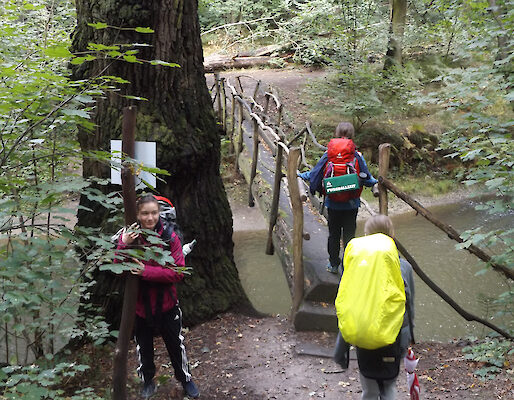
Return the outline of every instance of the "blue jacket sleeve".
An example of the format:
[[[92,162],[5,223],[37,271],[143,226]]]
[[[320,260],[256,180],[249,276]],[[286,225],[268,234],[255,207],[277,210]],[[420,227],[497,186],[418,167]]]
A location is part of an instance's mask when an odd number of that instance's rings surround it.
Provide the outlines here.
[[[310,179],[310,177],[311,171],[305,171],[307,172],[299,173],[298,172],[298,176],[304,180],[309,181]]]
[[[360,153],[356,152],[356,157],[359,164],[360,172],[364,172],[369,177],[366,179],[361,181],[364,186],[370,187],[374,186],[378,181],[371,174],[367,166],[366,162]]]

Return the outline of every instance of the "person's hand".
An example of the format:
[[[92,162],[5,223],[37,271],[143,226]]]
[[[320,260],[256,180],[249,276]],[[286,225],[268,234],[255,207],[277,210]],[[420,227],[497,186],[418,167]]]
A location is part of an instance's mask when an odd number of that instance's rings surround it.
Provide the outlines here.
[[[124,231],[122,235],[122,242],[128,245],[132,243],[136,240],[139,235],[140,234],[133,229],[138,229],[138,224],[134,223],[126,229]]]
[[[372,188],[372,192],[374,197],[378,197],[379,195],[378,183],[376,183]]]
[[[135,268],[137,267],[131,268],[130,272],[134,275],[142,275],[144,268],[144,264],[139,260],[135,259],[131,260],[136,263],[141,267],[139,268]]]

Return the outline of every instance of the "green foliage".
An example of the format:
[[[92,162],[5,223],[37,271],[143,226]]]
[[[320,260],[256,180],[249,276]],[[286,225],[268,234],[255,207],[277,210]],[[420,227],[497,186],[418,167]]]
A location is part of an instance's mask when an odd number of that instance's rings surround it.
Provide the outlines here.
[[[287,2],[280,0],[267,0],[256,2],[249,0],[199,0],[199,18],[202,28],[205,30],[222,25],[242,21],[249,21],[262,18],[277,16],[282,12],[286,11]],[[266,26],[267,22],[262,25]]]
[[[268,0],[255,2],[250,0],[199,0],[199,18],[203,35],[207,32],[214,31],[214,35],[206,35],[205,38],[215,44],[221,43],[222,48],[231,48],[235,45],[243,45],[246,43],[254,44],[257,40],[258,44],[263,41],[274,41],[278,21],[287,13],[287,1],[281,0]]]
[[[456,175],[465,185],[477,187],[489,196],[489,200],[476,207],[491,214],[511,217],[513,212],[514,180],[513,164],[514,142],[514,113],[512,107],[512,87],[514,82],[512,67],[514,41],[506,32],[512,32],[514,25],[514,15],[511,11],[514,5],[512,0],[497,2],[497,8],[490,8],[487,1],[465,2],[461,8],[450,6],[460,21],[468,23],[467,29],[459,34],[460,39],[466,39],[453,53],[453,62],[467,68],[447,68],[433,81],[437,90],[412,100],[418,104],[429,104],[438,106],[451,116],[451,123],[443,136],[440,146],[447,153],[447,157],[459,160],[467,166]],[[473,244],[488,249],[493,259],[478,275],[483,274],[493,262],[512,269],[514,265],[514,229],[488,230],[486,226],[462,233],[463,242],[455,247],[466,248]],[[498,352],[504,352],[506,343],[500,343],[495,339],[469,349],[473,359],[491,364],[476,372],[479,376],[488,377],[503,366],[503,358]],[[493,301],[498,314],[512,320],[514,292],[510,290]]]
[[[68,363],[62,362],[48,369],[44,369],[37,365],[32,365],[24,367],[16,366],[3,367],[0,371],[0,380],[5,381],[3,393],[0,396],[4,400],[13,400],[22,398],[27,399],[60,399],[69,398],[62,389],[58,389],[55,385],[64,380],[69,380],[89,369],[90,366],[73,363]],[[71,398],[75,400],[91,400],[102,399],[93,392],[91,388],[85,388],[77,391]]]
[[[169,67],[177,65],[159,60],[146,61],[136,58],[138,44],[114,45],[89,44],[88,52],[76,55],[69,52],[69,33],[75,25],[73,3],[65,0],[48,1],[34,0],[29,3],[21,0],[11,0],[0,3],[0,33],[3,39],[0,45],[0,69],[2,76],[0,83],[0,231],[0,282],[2,286],[0,309],[2,316],[0,327],[0,362],[10,365],[0,371],[0,399],[24,398],[87,399],[97,398],[89,388],[82,388],[71,395],[57,388],[89,367],[71,362],[58,362],[54,357],[70,340],[88,340],[98,346],[115,335],[90,304],[80,302],[88,299],[88,289],[95,284],[92,272],[101,267],[119,273],[134,266],[127,262],[112,264],[115,256],[110,233],[101,228],[74,227],[78,196],[84,195],[93,201],[100,201],[113,215],[111,224],[118,224],[122,202],[119,194],[104,195],[98,188],[107,183],[92,179],[84,179],[79,174],[82,157],[89,157],[106,164],[110,163],[110,153],[99,151],[81,155],[76,135],[78,125],[88,130],[95,129],[90,117],[96,98],[128,82],[116,77],[99,75],[88,81],[73,82],[69,78],[68,63],[79,64],[101,58],[140,62]],[[143,259],[171,260],[168,252],[153,249],[130,256]],[[134,171],[143,170],[136,162],[123,157]],[[97,29],[117,29],[102,23],[91,23]],[[135,27],[131,29],[141,33],[151,33],[151,29]],[[165,173],[161,169],[145,169],[152,173]],[[133,100],[145,100],[132,95]]]
[[[365,123],[373,119],[377,121],[389,120],[408,111],[409,101],[420,86],[420,82],[415,73],[408,69],[393,69],[385,76],[378,67],[367,64],[363,64],[344,72],[335,73],[327,79],[316,81],[308,85],[306,94],[311,93],[306,98],[306,102],[314,116],[313,120],[328,121],[333,127],[334,120],[352,119],[357,131],[361,129]]]
[[[387,25],[387,7],[383,7],[379,2],[369,0],[356,2],[328,0],[312,0],[304,2],[294,2],[290,8],[290,17],[280,21],[278,34],[282,42],[291,43],[291,47],[294,52],[293,61],[308,65],[331,65],[344,66],[360,62],[367,58],[369,54],[386,48],[386,32],[379,28]]]
[[[502,369],[509,366],[510,364],[508,360],[514,355],[514,350],[513,343],[508,340],[501,340],[497,338],[488,337],[488,338],[470,346],[465,347],[463,350],[466,359],[482,363],[482,367],[474,371],[474,374],[485,380],[494,379],[495,374],[499,373]]]
[[[475,67],[452,69],[445,70],[445,74],[434,79],[442,85],[440,89],[424,97],[420,97],[415,101],[436,104],[453,116],[453,124],[443,136],[441,147],[448,151],[447,157],[460,159],[468,165],[467,169],[460,171],[458,177],[468,186],[476,185],[488,194],[494,194],[496,198],[488,201],[479,207],[491,213],[509,215],[512,211],[512,200],[514,193],[514,180],[513,165],[514,143],[512,139],[514,125],[513,120],[514,115],[511,105],[511,89],[514,80],[506,60],[496,61],[490,58],[488,63],[483,63]],[[514,265],[514,252],[512,231],[499,231],[484,233],[478,229],[465,234],[465,247],[472,243],[484,245],[501,250],[493,257],[493,261],[509,266]],[[483,36],[470,44],[474,50],[480,47],[484,40]],[[493,30],[489,32],[489,46],[494,39]],[[487,31],[481,30],[482,35]]]

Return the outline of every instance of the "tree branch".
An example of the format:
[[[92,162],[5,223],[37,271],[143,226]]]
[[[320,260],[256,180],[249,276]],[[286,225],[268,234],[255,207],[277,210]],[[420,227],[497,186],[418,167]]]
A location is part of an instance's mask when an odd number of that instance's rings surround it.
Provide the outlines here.
[[[261,18],[249,21],[242,21],[231,23],[226,24],[212,28],[202,33],[201,32],[201,36],[213,32],[217,30],[226,28],[231,26],[244,25],[248,25],[248,24],[262,21],[267,20],[274,20],[274,17],[263,17],[265,18]]]

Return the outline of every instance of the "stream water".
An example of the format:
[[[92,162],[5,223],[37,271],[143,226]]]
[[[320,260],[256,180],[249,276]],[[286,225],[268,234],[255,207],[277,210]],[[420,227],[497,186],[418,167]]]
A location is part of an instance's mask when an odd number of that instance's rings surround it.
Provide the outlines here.
[[[482,317],[489,318],[495,323],[500,324],[513,321],[498,321],[492,318],[495,310],[490,300],[509,289],[505,279],[495,271],[488,271],[484,274],[475,276],[483,267],[483,263],[465,250],[455,251],[455,242],[451,240],[441,231],[423,218],[412,212],[393,217],[398,238],[430,278],[434,281],[466,310]],[[244,220],[237,216],[238,212],[233,206],[235,221],[234,230],[235,258],[243,286],[257,310],[273,314],[284,314],[289,312],[291,301],[289,289],[278,256],[268,256],[264,254],[267,231],[264,221],[257,208],[242,210]],[[489,330],[480,324],[467,322],[432,291],[415,275],[416,295],[415,300],[416,340],[425,340],[447,341],[456,338],[470,336],[482,336]],[[472,201],[430,208],[438,218],[461,232],[472,227],[484,226],[487,230],[512,227],[514,220],[514,213],[492,216],[475,210]],[[358,221],[357,236],[362,235],[363,221]]]

